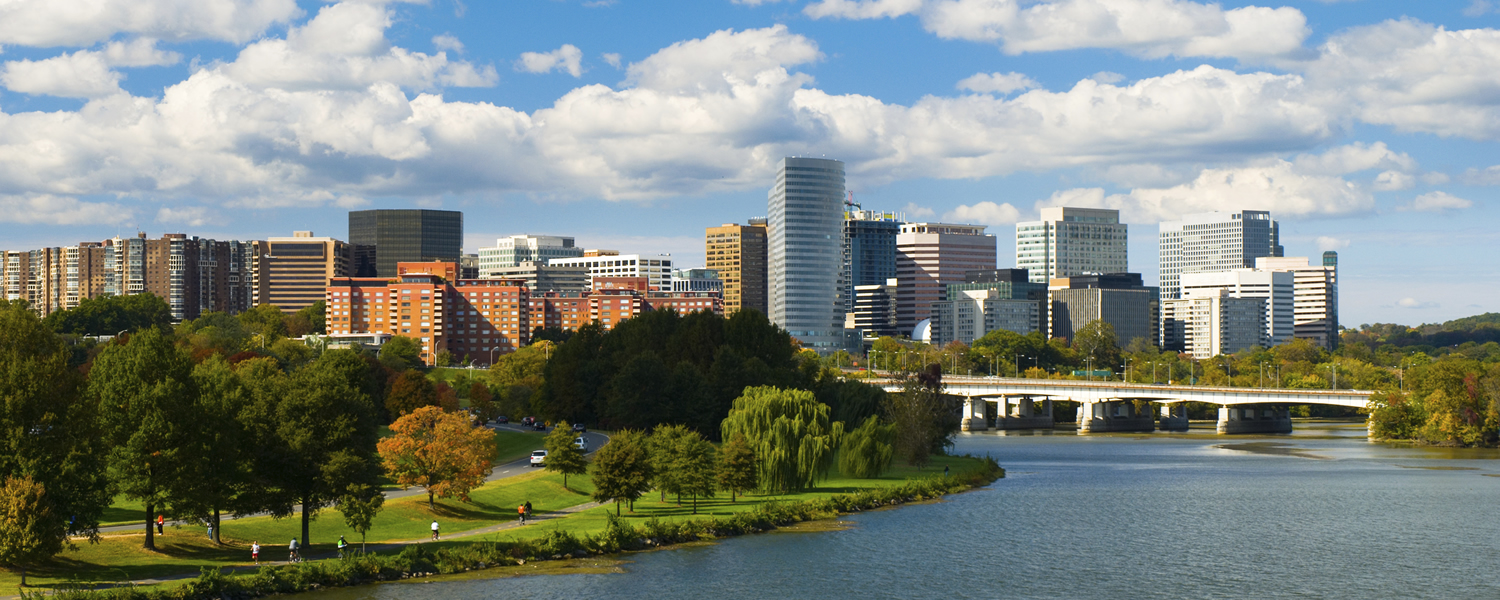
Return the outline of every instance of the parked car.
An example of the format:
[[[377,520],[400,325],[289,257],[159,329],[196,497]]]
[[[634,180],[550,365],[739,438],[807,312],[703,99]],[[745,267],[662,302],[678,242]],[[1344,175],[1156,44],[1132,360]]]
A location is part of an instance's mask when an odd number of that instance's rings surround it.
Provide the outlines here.
[[[588,444],[585,438],[579,435],[574,441],[574,446],[579,450],[586,452],[589,450]]]
[[[572,427],[573,431],[577,433],[583,433],[587,431],[586,427],[581,423],[575,423]]]
[[[502,415],[496,417],[495,421],[498,423],[503,424],[509,423],[509,420],[507,416]]]
[[[546,423],[540,420],[535,420],[533,424],[534,429],[538,431],[545,431],[547,428]]]
[[[533,467],[544,466],[547,454],[547,450],[534,450],[530,456],[530,466]]]

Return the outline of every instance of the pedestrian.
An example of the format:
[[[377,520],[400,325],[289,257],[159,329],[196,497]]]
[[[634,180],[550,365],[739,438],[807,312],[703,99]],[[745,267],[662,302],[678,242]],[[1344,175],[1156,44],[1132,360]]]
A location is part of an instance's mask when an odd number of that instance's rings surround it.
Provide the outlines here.
[[[252,558],[257,566],[259,564],[260,546],[257,541],[253,541],[251,549],[252,553]]]
[[[289,562],[298,562],[300,559],[298,552],[298,540],[294,536],[289,544]]]
[[[337,545],[338,554],[341,559],[345,558],[345,552],[348,544],[344,536],[341,535],[338,540]]]
[[[531,519],[533,515],[532,507],[532,503],[528,500],[524,505],[526,515],[528,519]]]
[[[944,477],[948,477],[950,473],[950,469],[949,466],[945,465],[944,472]]]
[[[157,534],[159,535],[163,534],[164,516],[160,514],[158,514],[156,522]]]
[[[525,505],[523,504],[517,506],[518,517],[521,524],[524,525],[527,517],[526,512]]]
[[[214,528],[212,524],[207,525],[207,535],[210,540],[214,540]]]
[[[435,519],[431,524],[432,540],[436,542],[439,538],[439,524]]]

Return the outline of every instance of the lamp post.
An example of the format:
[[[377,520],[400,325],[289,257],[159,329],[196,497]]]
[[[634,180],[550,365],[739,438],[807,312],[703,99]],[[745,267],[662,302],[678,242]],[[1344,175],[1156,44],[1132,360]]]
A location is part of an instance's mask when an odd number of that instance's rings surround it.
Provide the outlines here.
[[[1332,389],[1337,390],[1337,363],[1332,363],[1329,365],[1332,372]]]
[[[1086,381],[1091,381],[1092,368],[1091,366],[1092,356],[1086,358]]]
[[[1130,367],[1130,363],[1132,359],[1129,357],[1125,357],[1125,365],[1122,366],[1125,370],[1125,382],[1129,383]]]
[[[1222,363],[1226,370],[1226,379],[1228,383],[1228,387],[1233,387],[1232,376],[1232,363],[1227,362]]]

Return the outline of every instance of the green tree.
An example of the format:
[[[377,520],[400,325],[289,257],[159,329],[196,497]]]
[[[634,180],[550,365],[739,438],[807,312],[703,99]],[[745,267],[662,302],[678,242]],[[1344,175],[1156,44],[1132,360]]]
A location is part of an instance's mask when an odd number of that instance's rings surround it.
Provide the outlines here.
[[[738,432],[727,439],[720,449],[720,465],[718,471],[718,488],[731,492],[731,502],[735,502],[737,495],[758,488],[758,462],[754,451],[743,432]]]
[[[181,339],[186,339],[195,348],[213,350],[227,357],[236,354],[245,348],[249,339],[249,334],[238,318],[221,312],[205,312],[197,319],[185,321],[175,328],[176,335]]]
[[[46,489],[46,503],[51,507],[50,522],[43,520],[58,540],[64,540],[68,534],[97,537],[98,518],[113,499],[103,460],[109,449],[102,439],[96,406],[84,392],[84,378],[70,364],[70,351],[25,304],[0,302],[0,380],[0,477],[29,479]]]
[[[668,494],[677,494],[679,506],[682,492],[682,472],[678,467],[680,460],[681,440],[694,433],[683,425],[658,425],[653,431],[648,440],[654,476],[653,484],[659,491],[664,503]]]
[[[679,487],[682,493],[690,496],[693,501],[693,514],[697,514],[699,497],[713,498],[717,487],[718,465],[717,452],[713,445],[696,432],[691,432],[678,440],[677,461],[674,467],[678,472]]]
[[[942,451],[958,428],[952,404],[945,400],[941,392],[941,380],[937,373],[931,371],[901,378],[902,392],[887,395],[885,417],[896,429],[893,451],[910,465],[924,466],[932,453]]]
[[[1075,333],[1072,346],[1081,359],[1089,359],[1084,366],[1099,370],[1116,370],[1121,364],[1121,357],[1113,325],[1101,319],[1089,322]]]
[[[44,321],[54,332],[81,335],[114,335],[120,332],[134,332],[154,327],[170,331],[172,321],[171,310],[167,303],[153,293],[144,293],[124,296],[106,296],[82,300],[78,306],[72,309],[54,312]]]
[[[261,304],[238,315],[239,320],[246,331],[256,338],[259,346],[264,347],[268,346],[276,340],[288,335],[283,313],[280,308],[270,304]]]
[[[573,445],[576,435],[566,421],[559,421],[544,439],[544,445],[547,451],[547,455],[544,465],[545,470],[560,473],[564,476],[563,487],[568,490],[568,475],[582,475],[588,473],[588,462],[583,451]]]
[[[8,477],[0,491],[0,566],[20,571],[22,588],[26,586],[26,568],[51,557],[61,550],[66,538],[55,526],[57,519],[43,486],[27,478]]]
[[[239,492],[248,484],[251,461],[248,449],[252,442],[240,421],[241,413],[249,403],[249,395],[223,356],[215,355],[192,368],[192,375],[196,394],[192,420],[204,425],[196,429],[191,440],[194,459],[184,465],[184,490],[172,503],[179,513],[208,521],[212,525],[213,541],[219,543],[221,530],[221,512],[234,506]]]
[[[724,438],[732,438],[736,433],[745,435],[759,460],[758,481],[762,490],[773,492],[801,491],[813,486],[817,480],[825,477],[833,462],[838,442],[843,432],[843,423],[829,421],[829,407],[816,401],[811,392],[763,386],[746,388],[743,395],[735,400],[733,407],[721,427]]]
[[[379,353],[380,362],[395,371],[402,371],[421,366],[424,364],[421,358],[421,346],[412,338],[401,336],[394,336],[382,344]]]
[[[97,400],[104,438],[110,449],[108,456],[109,471],[118,489],[128,497],[143,502],[145,511],[146,535],[143,547],[155,551],[154,532],[150,522],[159,511],[186,486],[192,473],[191,464],[199,458],[195,452],[193,434],[200,424],[195,417],[195,392],[190,358],[159,330],[154,328],[131,335],[128,343],[110,345],[96,359],[90,373],[89,391]]]
[[[365,484],[358,484],[350,487],[338,501],[338,508],[343,516],[346,525],[361,535],[361,552],[364,553],[367,533],[373,526],[374,520],[383,506],[385,497],[377,486]]]
[[[284,370],[289,372],[297,370],[315,358],[317,353],[303,341],[287,338],[283,338],[272,343],[269,348],[270,352],[281,359]]]
[[[437,353],[434,359],[434,366],[441,367],[450,367],[454,362],[454,357],[452,353],[445,349]]]
[[[848,476],[865,479],[878,477],[890,468],[893,458],[896,433],[894,426],[881,423],[879,418],[872,415],[865,420],[863,424],[845,433],[840,449],[839,460],[841,472]]]
[[[368,364],[351,350],[330,350],[306,367],[288,377],[278,397],[267,397],[264,392],[273,390],[268,385],[255,395],[258,404],[247,417],[258,422],[252,427],[261,433],[257,443],[267,448],[257,467],[275,493],[266,495],[263,509],[280,518],[291,514],[294,506],[300,503],[302,542],[310,545],[309,526],[318,513],[350,489],[360,485],[378,485],[382,471],[376,448],[379,427],[373,390],[378,386],[371,379]]]
[[[432,382],[420,371],[411,369],[403,372],[394,379],[387,393],[384,405],[389,418],[394,420],[423,407],[438,405],[437,391]]]
[[[482,382],[476,381],[471,384],[468,394],[470,406],[476,410],[482,420],[487,421],[494,419],[498,414],[492,395],[488,386]]]
[[[305,322],[305,329],[299,333],[291,331],[292,323],[288,323],[289,334],[295,337],[310,334],[326,334],[326,301],[318,300],[311,305],[296,312],[293,316],[297,317],[299,329]]]
[[[633,430],[622,430],[614,435],[596,454],[592,479],[595,489],[592,498],[599,502],[614,501],[619,516],[621,502],[632,503],[651,487],[652,469],[646,437],[643,433]]]

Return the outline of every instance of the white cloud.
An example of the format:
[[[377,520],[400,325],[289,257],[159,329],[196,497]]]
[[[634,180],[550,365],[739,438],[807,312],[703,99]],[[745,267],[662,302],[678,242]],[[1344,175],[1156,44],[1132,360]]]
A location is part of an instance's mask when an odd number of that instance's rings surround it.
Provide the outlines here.
[[[458,38],[450,34],[441,34],[431,38],[435,48],[444,51],[450,51],[456,54],[463,54],[465,46]]]
[[[605,62],[614,68],[618,69],[622,68],[622,56],[618,53],[603,53],[601,56]]]
[[[1346,248],[1350,245],[1350,240],[1346,239],[1337,238],[1329,236],[1319,236],[1316,240],[1316,244],[1319,250],[1324,252],[1340,250]]]
[[[35,61],[27,60],[5,62],[0,71],[0,83],[12,91],[26,94],[78,98],[94,98],[120,93],[119,81],[124,77],[111,69],[99,52],[80,51]]]
[[[294,0],[11,0],[0,3],[0,43],[35,47],[86,46],[109,39],[117,34],[135,35],[176,41],[206,39],[242,43],[254,38],[273,25],[288,22],[302,13]]]
[[[1465,183],[1471,185],[1500,185],[1500,164],[1483,169],[1469,169],[1462,175],[1461,180]]]
[[[100,203],[80,201],[76,198],[44,194],[27,195],[0,195],[0,222],[27,224],[66,225],[72,226],[81,225],[118,224],[129,221],[134,215],[130,209],[114,203]]]
[[[961,205],[943,215],[943,220],[947,222],[981,224],[994,226],[1014,224],[1020,220],[1019,210],[1009,203],[999,204],[989,201],[984,201],[971,205]]]
[[[1489,13],[1495,11],[1495,4],[1487,0],[1473,0],[1462,12],[1463,15],[1470,17],[1478,17]]]
[[[1007,73],[997,73],[979,73],[958,82],[955,88],[981,93],[991,93],[1008,94],[1015,91],[1041,87],[1038,83],[1025,75],[1013,72]]]
[[[934,216],[936,215],[935,211],[928,207],[918,205],[914,202],[910,202],[901,209],[907,219],[917,219]]]
[[[545,73],[555,70],[565,71],[576,78],[581,77],[582,71],[581,67],[582,51],[578,48],[570,44],[565,44],[556,50],[542,53],[534,52],[524,52],[516,63],[516,70],[531,73]]]
[[[1215,4],[1203,4],[1182,0],[1045,0],[1031,3],[1021,0],[820,0],[805,7],[804,14],[816,18],[875,19],[917,14],[928,31],[944,38],[996,42],[1008,54],[1091,48],[1111,48],[1147,58],[1201,56],[1252,59],[1285,55],[1299,50],[1309,32],[1304,14],[1293,8],[1247,7],[1225,10]]]
[[[199,227],[210,224],[217,224],[220,220],[219,215],[210,209],[202,206],[188,206],[175,208],[163,206],[157,211],[156,221],[166,224],[179,224],[192,227]]]
[[[1350,29],[1331,37],[1320,49],[1317,60],[1289,65],[1305,73],[1313,92],[1334,108],[1351,112],[1352,116],[1368,123],[1392,126],[1401,131],[1494,140],[1500,137],[1500,105],[1492,100],[1500,95],[1500,79],[1493,76],[1500,67],[1500,30],[1490,29],[1454,31],[1409,19]]]
[[[1401,308],[1416,309],[1431,309],[1440,307],[1439,303],[1424,301],[1419,301],[1411,297],[1406,297],[1397,301],[1396,305]]]
[[[1292,159],[1299,172],[1310,174],[1331,175],[1344,175],[1372,169],[1392,170],[1406,173],[1416,169],[1416,162],[1408,154],[1391,151],[1383,141],[1370,144],[1357,142],[1330,149],[1320,154],[1302,154]]]
[[[103,51],[103,57],[107,64],[118,67],[168,66],[178,63],[181,59],[181,55],[175,52],[159,50],[156,46],[157,40],[143,37],[127,42],[118,41],[107,44]]]
[[[1397,171],[1385,171],[1377,175],[1373,184],[1374,189],[1381,191],[1393,191],[1410,189],[1415,186],[1416,181],[1416,177],[1408,174]]]
[[[1456,210],[1469,208],[1473,205],[1472,201],[1457,197],[1441,191],[1435,191],[1415,197],[1411,204],[1399,207],[1400,210],[1427,212],[1443,212],[1449,210]]]
[[[1100,71],[1089,77],[1097,82],[1107,84],[1118,84],[1126,79],[1124,75],[1118,73],[1107,71]]]
[[[445,52],[429,55],[392,46],[383,33],[392,24],[390,10],[383,5],[343,2],[323,7],[316,16],[301,26],[291,28],[285,38],[260,40],[244,48],[234,62],[223,66],[222,71],[237,82],[256,87],[290,90],[362,90],[374,85],[387,84],[421,90],[433,89],[444,86],[465,87],[485,87],[494,85],[498,78],[492,67],[477,67],[467,61],[450,61]]]

